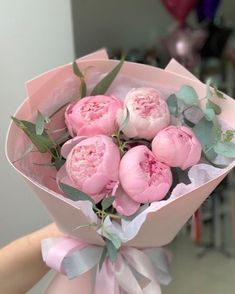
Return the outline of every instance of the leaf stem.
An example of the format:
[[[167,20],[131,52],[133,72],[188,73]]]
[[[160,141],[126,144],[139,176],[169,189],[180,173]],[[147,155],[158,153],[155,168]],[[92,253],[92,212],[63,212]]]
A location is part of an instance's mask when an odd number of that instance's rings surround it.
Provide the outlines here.
[[[111,217],[109,218],[117,219],[121,219],[121,216],[110,213],[104,212],[106,211],[101,210],[96,207],[94,207],[94,211],[95,210],[97,215],[100,217],[101,217],[101,223],[103,219],[104,222],[104,218],[107,216]]]

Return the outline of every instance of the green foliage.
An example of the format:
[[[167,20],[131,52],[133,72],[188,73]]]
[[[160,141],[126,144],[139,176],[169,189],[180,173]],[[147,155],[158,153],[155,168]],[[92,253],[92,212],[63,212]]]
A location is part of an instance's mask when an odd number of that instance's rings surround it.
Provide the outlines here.
[[[83,74],[79,68],[75,60],[73,63],[73,71],[75,75],[79,77],[80,81],[80,97],[82,98],[86,96],[87,92],[87,88],[84,75]]]
[[[116,249],[117,250],[120,248],[122,243],[121,244],[121,240],[117,234],[111,233],[106,233],[106,238],[113,243],[113,245]]]
[[[112,263],[114,263],[116,260],[118,253],[118,251],[114,245],[113,242],[108,239],[106,240],[107,254],[107,255]]]
[[[118,250],[119,250],[122,244],[120,239],[117,234],[111,233],[106,233],[105,236],[105,245],[102,252],[99,263],[99,270],[101,269],[104,262],[106,258],[109,258],[112,263],[114,263],[116,260],[118,254]]]
[[[107,246],[104,246],[103,249],[99,262],[98,269],[99,267],[99,271],[100,271],[107,256]]]
[[[55,167],[57,171],[58,170],[64,165],[65,161],[65,159],[61,157],[56,157],[53,161]]]
[[[213,92],[212,92],[210,87],[211,83],[211,79],[208,79],[206,82],[206,87],[207,85],[206,90],[206,97],[207,99],[211,99],[213,95]]]
[[[192,87],[188,85],[183,85],[179,91],[175,93],[176,97],[181,100],[186,104],[191,106],[195,106],[199,105],[199,101],[198,96],[196,92],[193,87]]]
[[[104,211],[110,207],[111,207],[115,199],[115,196],[109,196],[111,197],[107,197],[103,199],[101,203],[102,209]]]
[[[206,108],[209,109],[213,109],[214,113],[217,115],[221,114],[221,110],[220,106],[216,104],[212,101],[209,99],[207,101]]]
[[[213,149],[213,146],[215,142],[215,139],[213,133],[213,129],[214,125],[212,121],[208,121],[204,116],[194,127],[193,130],[195,134],[200,142],[202,146],[202,148],[204,152],[209,159],[210,160],[214,160],[216,156],[216,154]]]
[[[167,100],[167,104],[171,115],[175,116],[176,118],[178,115],[178,105],[177,98],[175,94],[173,94],[169,96]]]
[[[94,203],[93,199],[89,196],[81,191],[73,187],[66,184],[60,182],[59,185],[61,189],[65,194],[68,198],[74,201],[89,201],[93,203]]]
[[[215,152],[220,155],[222,155],[226,157],[233,158],[235,158],[235,144],[231,142],[217,142],[214,147]]]
[[[91,94],[93,96],[97,95],[101,95],[105,94],[108,89],[118,74],[124,62],[124,58],[122,58],[119,63],[115,66],[111,72],[110,72],[96,85]]]
[[[18,127],[24,131],[24,132],[28,137],[34,145],[41,153],[45,153],[56,147],[57,144],[52,140],[46,132],[45,129],[40,136],[38,133],[37,135],[36,130],[36,125],[30,122],[24,120],[20,120],[14,117],[12,117],[12,118],[14,122]]]
[[[35,130],[37,135],[42,135],[44,130],[45,123],[45,119],[43,115],[42,115],[40,111],[38,111],[36,121]]]
[[[223,135],[223,139],[222,137],[223,141],[224,142],[231,142],[234,136],[235,132],[235,130],[228,130],[224,132]]]
[[[215,117],[216,114],[215,113],[213,109],[209,108],[205,108],[204,110],[203,108],[203,112],[205,116],[205,118],[209,121],[213,121]]]
[[[218,90],[216,86],[214,86],[214,91],[216,96],[221,99],[227,99],[223,96],[225,95],[220,91]]]

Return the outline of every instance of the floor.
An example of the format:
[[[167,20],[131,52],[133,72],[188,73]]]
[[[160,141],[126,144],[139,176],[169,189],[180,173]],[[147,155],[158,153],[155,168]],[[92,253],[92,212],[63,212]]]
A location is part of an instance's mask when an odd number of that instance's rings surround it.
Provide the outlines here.
[[[169,286],[163,288],[163,294],[235,294],[235,261],[234,248],[230,248],[230,252],[232,253],[231,257],[227,257],[219,252],[214,250],[208,251],[208,253],[199,259],[198,254],[202,252],[202,249],[194,246],[188,236],[180,235],[171,245],[170,247],[174,254],[174,256],[171,267],[171,272],[173,280]]]

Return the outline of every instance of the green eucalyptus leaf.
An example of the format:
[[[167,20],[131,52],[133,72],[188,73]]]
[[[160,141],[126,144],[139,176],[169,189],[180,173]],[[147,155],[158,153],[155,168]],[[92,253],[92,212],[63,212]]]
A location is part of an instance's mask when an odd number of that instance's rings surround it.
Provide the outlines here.
[[[234,136],[235,132],[235,130],[227,130],[227,131],[223,133],[223,142],[231,142]]]
[[[102,209],[104,211],[110,207],[111,207],[113,202],[114,202],[115,198],[115,196],[109,196],[111,197],[104,198],[101,203]]]
[[[29,138],[31,141],[35,146],[41,153],[45,153],[56,146],[56,144],[48,135],[44,130],[41,136],[36,134],[36,129],[35,124],[32,123],[27,121],[21,120],[16,119],[18,118],[12,117],[12,119],[18,127],[22,129]]]
[[[84,76],[80,69],[79,68],[76,62],[77,61],[74,61],[72,67],[73,65],[73,70],[74,74],[80,78],[84,78]]]
[[[217,91],[216,94],[217,97],[221,99],[226,99],[224,95],[221,91]]]
[[[196,125],[188,119],[184,114],[183,117],[184,122],[188,127],[192,128]]]
[[[125,118],[120,124],[118,132],[120,133],[127,125],[129,121],[130,117],[130,113],[128,108],[126,106],[125,108],[126,114]]]
[[[196,92],[193,87],[186,85],[183,85],[179,91],[175,93],[176,97],[184,102],[185,104],[195,106],[199,105],[199,101],[198,96]]]
[[[118,235],[113,233],[106,233],[106,235],[105,235],[107,239],[111,241],[116,249],[118,250],[121,246],[122,244],[122,242]]]
[[[54,161],[54,165],[56,168],[56,170],[59,170],[64,164],[66,160],[63,158],[57,157]]]
[[[215,113],[213,109],[211,108],[206,108],[202,110],[204,111],[203,112],[205,116],[205,118],[209,121],[213,121],[215,117]]]
[[[220,141],[221,141],[222,132],[222,128],[221,124],[216,121],[215,120],[213,126],[212,131],[212,135],[214,138],[214,142],[216,143]]]
[[[211,90],[210,86],[212,81],[210,80],[212,79],[208,79],[206,82],[206,87],[207,85],[206,92],[206,98],[209,99],[213,96],[213,92]]]
[[[167,104],[171,115],[175,116],[176,118],[178,115],[178,105],[177,98],[175,94],[173,94],[169,96],[167,100]]]
[[[223,93],[220,91],[218,89],[215,85],[214,88],[215,94],[218,98],[222,99],[226,99]]]
[[[183,110],[182,114],[183,118],[185,124],[191,128],[193,128],[200,120],[204,115],[204,114],[202,110],[199,106],[190,106]]]
[[[102,267],[106,257],[107,257],[108,252],[107,251],[107,246],[104,246],[103,249],[102,254],[101,254],[98,267],[99,267],[99,271],[100,271]]]
[[[110,72],[96,85],[91,94],[91,96],[100,95],[101,95],[105,94],[108,89],[116,77],[120,70],[124,62],[124,58],[122,58],[119,63],[115,66],[111,72]]]
[[[215,140],[213,132],[214,125],[212,121],[208,121],[204,116],[194,127],[193,130],[196,136],[200,142],[202,146],[202,148],[209,160],[214,160],[216,156],[216,154],[214,150],[213,149],[213,145],[215,144]]]
[[[87,92],[87,88],[84,75],[83,74],[79,68],[75,60],[73,63],[73,71],[75,75],[79,77],[80,81],[80,97],[82,98],[86,96]]]
[[[63,109],[69,105],[71,103],[75,101],[75,100],[68,102],[62,105],[52,113],[49,117],[50,120],[52,118],[57,114]]]
[[[38,111],[37,114],[36,123],[35,128],[37,136],[38,135],[42,135],[44,130],[45,123],[45,119],[43,115],[42,115],[40,111]]]
[[[217,116],[218,115],[221,114],[221,110],[220,106],[215,103],[209,99],[207,101],[206,108],[209,109],[213,109],[213,110]]]
[[[204,152],[202,152],[202,156],[204,156],[208,162],[209,163],[213,166],[219,168],[224,168],[228,165],[217,164],[209,159]]]
[[[81,98],[86,97],[87,93],[87,89],[86,84],[84,78],[81,78],[80,81],[81,81],[80,88],[80,96]]]
[[[109,257],[111,262],[114,263],[116,261],[118,253],[118,251],[114,245],[113,242],[108,239],[106,239],[107,254]]]
[[[220,155],[222,155],[229,158],[235,158],[235,144],[231,142],[217,142],[217,143],[214,147],[215,152]]]
[[[59,185],[61,189],[65,194],[68,198],[74,201],[89,201],[93,203],[94,203],[93,199],[90,196],[75,188],[66,184],[60,182]]]

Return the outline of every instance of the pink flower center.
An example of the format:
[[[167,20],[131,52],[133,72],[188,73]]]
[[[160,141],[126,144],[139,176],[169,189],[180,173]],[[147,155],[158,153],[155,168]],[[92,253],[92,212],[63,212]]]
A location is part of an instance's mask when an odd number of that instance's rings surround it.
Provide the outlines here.
[[[188,142],[190,138],[191,140],[192,138],[192,136],[188,135],[190,134],[184,133],[182,130],[180,133],[179,131],[178,137],[180,141],[184,142]]]
[[[103,102],[91,101],[93,102],[88,102],[82,105],[80,110],[81,114],[86,121],[91,121],[96,120],[102,117],[107,114],[109,103],[110,105],[110,101],[101,101]]]
[[[153,185],[157,185],[160,182],[164,182],[165,180],[164,172],[165,168],[165,166],[161,163],[156,160],[150,153],[145,153],[145,158],[144,160],[140,162],[140,166],[147,179],[149,186]]]
[[[69,174],[71,178],[78,187],[81,187],[84,181],[96,173],[97,170],[103,159],[104,154],[105,150],[105,144],[97,140],[96,144],[82,146],[78,146],[74,148],[70,157],[67,161],[67,169],[69,170]]]
[[[155,95],[151,94],[148,95],[138,96],[134,98],[133,105],[134,109],[140,116],[145,118],[150,116],[157,115],[161,114],[161,111],[163,107],[163,103],[162,103],[161,99],[154,94]]]

